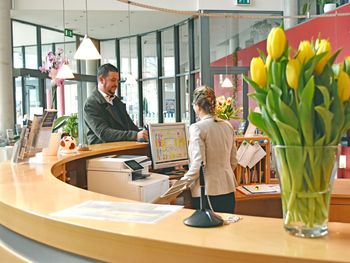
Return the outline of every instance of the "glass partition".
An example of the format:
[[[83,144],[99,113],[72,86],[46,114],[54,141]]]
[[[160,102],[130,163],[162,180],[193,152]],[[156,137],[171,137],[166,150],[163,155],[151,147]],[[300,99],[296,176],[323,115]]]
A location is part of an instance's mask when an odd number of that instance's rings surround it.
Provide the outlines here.
[[[174,50],[174,30],[172,27],[171,29],[165,30],[161,32],[161,38],[162,58],[162,71],[161,75],[164,76],[173,76],[175,75],[175,71]]]
[[[189,124],[190,122],[190,110],[191,100],[190,95],[189,80],[189,76],[187,75],[185,76],[181,76],[180,79],[180,91],[181,103],[180,101],[181,107],[181,121],[186,123]]]
[[[137,80],[138,72],[138,65],[137,52],[136,41],[136,37],[131,37],[130,40],[130,47],[129,44],[129,40],[128,38],[122,39],[120,41],[120,51],[121,61],[120,59],[121,65],[120,64],[121,70],[120,68],[121,75],[121,80],[125,80],[126,76],[131,72]],[[129,65],[130,55],[131,57],[131,71],[130,70]]]
[[[23,108],[23,101],[22,82],[22,77],[18,77],[16,78],[15,79],[15,99],[16,103],[15,107],[16,117],[16,124],[23,124],[24,109]]]
[[[176,103],[175,84],[175,80],[174,78],[170,78],[168,79],[164,79],[162,80],[163,92],[163,117],[164,123],[175,122],[176,122]]]
[[[26,68],[38,69],[37,48],[37,35],[35,26],[22,23],[15,21],[12,22],[13,27],[12,36],[13,40],[14,56],[16,62],[16,66],[22,66]],[[24,54],[22,53],[24,50]],[[24,49],[21,48],[24,47]]]
[[[137,126],[140,124],[139,117],[139,111],[140,107],[138,97],[139,99],[139,96],[138,85],[125,85],[125,82],[121,82],[120,86],[121,92],[121,97],[122,101],[126,104],[126,108],[131,118]]]
[[[186,23],[180,26],[179,27],[179,41],[180,61],[180,73],[188,72],[189,70],[189,46],[188,27],[188,23]]]
[[[158,72],[157,67],[158,66],[157,61],[156,40],[156,33],[151,33],[141,37],[142,59],[142,78],[152,78],[157,77]]]
[[[200,67],[200,44],[199,35],[200,37],[199,31],[200,27],[199,26],[199,19],[197,18],[195,19],[194,20],[194,68],[197,69]]]
[[[157,81],[155,80],[145,80],[147,81],[143,81],[143,116],[144,124],[154,123],[158,123],[159,122],[158,117],[158,93]]]
[[[100,44],[100,53],[102,57],[101,62],[101,64],[104,64],[109,63],[115,66],[117,66],[116,53],[116,41],[114,40],[109,40],[105,41],[101,41]]]

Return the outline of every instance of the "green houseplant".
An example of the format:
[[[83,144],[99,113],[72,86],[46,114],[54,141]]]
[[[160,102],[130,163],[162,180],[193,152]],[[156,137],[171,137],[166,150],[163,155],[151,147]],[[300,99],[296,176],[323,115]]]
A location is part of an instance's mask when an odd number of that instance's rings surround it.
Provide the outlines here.
[[[69,134],[69,135],[75,137],[73,138],[78,138],[78,120],[77,113],[72,113],[71,115],[67,116],[62,116],[56,119],[54,123],[53,130],[53,132],[57,132],[60,128],[62,128],[64,132]]]

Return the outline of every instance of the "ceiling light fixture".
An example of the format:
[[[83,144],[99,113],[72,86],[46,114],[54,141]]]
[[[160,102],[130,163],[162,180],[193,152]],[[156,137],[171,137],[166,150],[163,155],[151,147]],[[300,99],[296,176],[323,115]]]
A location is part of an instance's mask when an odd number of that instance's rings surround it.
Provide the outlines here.
[[[126,85],[137,85],[137,82],[135,78],[132,74],[131,63],[131,21],[130,21],[131,19],[130,14],[131,16],[130,7],[130,2],[128,2],[128,23],[129,39],[128,37],[129,45],[129,72],[126,77],[125,84]]]
[[[85,35],[81,43],[74,56],[74,59],[87,60],[96,60],[101,59],[101,55],[100,54],[91,40],[88,36],[88,15],[87,0],[85,2],[85,8],[86,14],[85,12],[86,22]]]
[[[64,31],[65,33],[65,0],[62,0],[63,14],[63,50],[64,54],[63,59],[63,63],[59,69],[57,74],[56,77],[56,78],[61,79],[74,79],[74,76],[68,64],[69,64],[68,59],[67,59],[65,54],[66,54],[65,36]]]
[[[226,46],[227,47],[226,50],[225,58],[226,62],[226,71],[225,78],[221,85],[222,88],[232,88],[233,86],[232,82],[231,81],[228,77],[228,64],[227,60],[229,48],[228,49],[229,43],[227,31],[227,18],[225,15],[225,33],[226,37],[225,41],[227,41],[228,42]]]

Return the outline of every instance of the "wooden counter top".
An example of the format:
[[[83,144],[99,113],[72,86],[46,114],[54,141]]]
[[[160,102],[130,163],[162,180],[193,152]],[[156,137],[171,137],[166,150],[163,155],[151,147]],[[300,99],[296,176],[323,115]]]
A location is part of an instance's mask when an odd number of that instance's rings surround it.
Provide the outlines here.
[[[133,142],[121,142],[96,146],[92,147],[92,151],[63,158],[59,160],[54,157],[39,157],[32,159],[28,163],[14,164],[7,162],[0,163],[0,224],[24,236],[54,247],[80,255],[109,262],[254,262],[328,262],[349,262],[348,247],[350,240],[350,224],[342,223],[330,223],[328,236],[316,239],[304,239],[291,236],[284,231],[281,219],[245,216],[240,222],[221,227],[208,229],[187,227],[183,224],[183,220],[192,214],[193,210],[183,209],[155,224],[144,224],[102,221],[72,218],[60,219],[50,216],[51,213],[88,200],[127,201],[122,199],[91,192],[74,187],[59,180],[52,175],[51,170],[55,165],[97,155],[126,150],[136,150],[145,149],[146,145]],[[340,195],[346,195],[349,188],[345,187]]]

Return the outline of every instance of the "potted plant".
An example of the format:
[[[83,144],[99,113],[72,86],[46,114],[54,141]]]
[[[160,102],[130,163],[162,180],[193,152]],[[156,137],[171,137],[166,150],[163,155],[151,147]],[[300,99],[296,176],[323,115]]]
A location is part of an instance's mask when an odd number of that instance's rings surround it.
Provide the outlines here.
[[[53,129],[53,133],[54,132],[58,131],[58,129],[62,128],[64,132],[77,139],[78,137],[78,120],[77,113],[72,113],[71,115],[67,116],[62,116],[56,119],[54,123]]]

